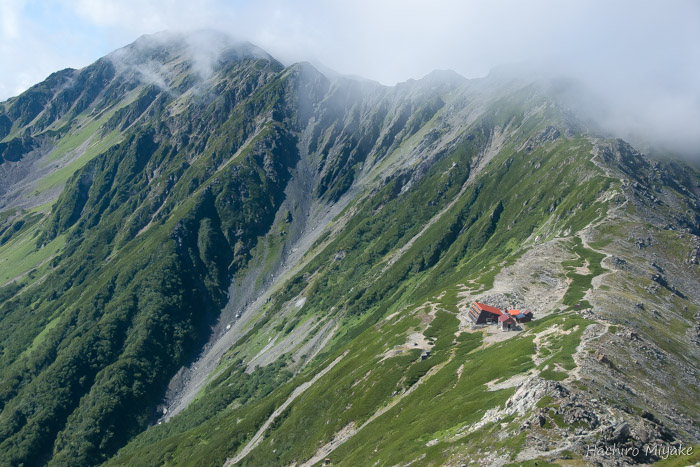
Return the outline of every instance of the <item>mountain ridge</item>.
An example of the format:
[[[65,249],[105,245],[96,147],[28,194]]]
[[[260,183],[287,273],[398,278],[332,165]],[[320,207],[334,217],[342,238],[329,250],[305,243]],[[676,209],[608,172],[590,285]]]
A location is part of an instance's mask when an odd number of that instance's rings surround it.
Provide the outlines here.
[[[68,70],[0,105],[0,121],[12,122],[1,144],[44,144],[0,164],[1,175],[17,187],[14,197],[2,193],[0,252],[4,264],[26,251],[25,263],[4,269],[0,327],[3,372],[0,390],[0,440],[4,462],[59,465],[63,463],[221,463],[241,452],[250,463],[294,463],[316,458],[319,446],[350,464],[375,451],[383,462],[507,462],[566,456],[583,459],[583,443],[601,440],[636,446],[655,440],[698,443],[699,431],[692,421],[698,409],[692,394],[671,396],[687,416],[658,405],[671,374],[691,385],[697,375],[698,352],[692,341],[698,320],[697,275],[698,173],[679,163],[651,161],[623,142],[595,137],[540,84],[461,79],[450,71],[391,87],[345,78],[330,79],[307,63],[284,66],[252,46],[250,57],[224,45],[200,62],[187,59],[193,39],[177,35],[172,47],[167,34],[141,39],[116,54],[122,62],[148,66],[121,69],[106,57],[80,71]],[[464,318],[469,299],[482,296],[506,306],[529,306],[539,319],[499,343],[488,329],[472,329]],[[647,347],[644,364],[669,366],[639,383],[622,357],[630,340]],[[489,454],[477,447],[499,422],[512,433]],[[478,358],[493,360],[502,351],[522,356],[484,371]],[[432,356],[422,361],[408,342],[432,342]],[[432,421],[422,420],[409,408],[425,396]],[[400,434],[385,414],[419,427]],[[524,375],[494,392],[486,383]],[[246,447],[262,426],[260,446]],[[444,411],[450,406],[463,407],[463,417]],[[606,399],[598,407],[585,402],[596,395]],[[52,162],[41,179],[33,169]],[[375,442],[368,432],[390,434]],[[648,462],[652,457],[627,458],[628,462]],[[472,371],[474,387],[460,375]],[[528,392],[521,405],[513,395]],[[626,389],[607,384],[618,378]]]

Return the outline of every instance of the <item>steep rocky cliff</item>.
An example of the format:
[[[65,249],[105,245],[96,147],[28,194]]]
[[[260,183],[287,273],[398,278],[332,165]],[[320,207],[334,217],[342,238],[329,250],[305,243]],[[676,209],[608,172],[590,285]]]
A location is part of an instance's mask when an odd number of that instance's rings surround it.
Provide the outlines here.
[[[81,70],[64,70],[0,106],[0,458],[4,464],[184,464],[313,465],[329,457],[334,464],[497,464],[578,459],[608,463],[652,462],[664,456],[657,448],[700,442],[698,383],[700,311],[700,177],[685,163],[651,160],[624,142],[593,135],[544,83],[502,76],[469,81],[449,71],[390,87],[349,78],[329,78],[305,62],[285,67],[257,47],[204,31],[190,36],[170,34],[149,35]],[[475,299],[501,308],[532,309],[535,319],[510,331],[472,324],[468,309]],[[626,447],[625,454],[609,456],[605,448]]]

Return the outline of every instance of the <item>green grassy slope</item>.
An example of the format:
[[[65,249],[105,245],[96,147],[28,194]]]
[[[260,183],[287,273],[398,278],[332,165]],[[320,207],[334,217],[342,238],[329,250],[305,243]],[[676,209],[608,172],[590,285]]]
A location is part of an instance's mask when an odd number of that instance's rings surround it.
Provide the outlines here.
[[[164,137],[176,138],[157,126],[173,97],[148,106],[153,124],[126,129],[121,143],[105,125],[131,105],[127,98],[81,131],[70,132],[54,154],[59,159],[93,137],[102,139],[81,158],[45,179],[46,184],[62,173],[71,174],[67,186],[47,216],[36,214],[18,228],[15,221],[3,252],[7,265],[2,271],[5,278],[19,279],[3,289],[1,332],[2,336],[1,441],[4,461],[37,463],[94,462],[118,447],[148,422],[152,405],[172,373],[182,364],[199,338],[199,326],[207,321],[223,295],[230,262],[246,260],[232,254],[235,242],[253,242],[274,214],[290,164],[294,164],[293,139],[279,127],[258,139],[255,147],[207,190],[199,190],[198,180],[228,152],[243,144],[246,129],[240,128],[240,140],[229,133],[218,157],[213,150],[206,159],[191,160],[201,139],[190,133],[190,148],[180,151],[163,141]],[[247,75],[249,81],[262,80],[281,69],[275,62],[265,61],[261,66],[246,60],[235,62],[225,76]],[[137,209],[146,199],[164,201],[185,168],[192,167],[165,209],[149,202]],[[135,237],[157,210],[163,216],[147,236]],[[241,79],[221,92],[225,96],[248,84]],[[199,105],[197,114],[214,115],[218,109]],[[239,121],[247,110],[242,105],[235,109]],[[231,253],[221,252],[221,245],[230,242]],[[245,194],[238,191],[240,186],[251,187]],[[236,232],[243,224],[245,235]]]
[[[345,79],[330,81],[305,63],[285,68],[271,59],[243,55],[219,62],[205,81],[193,71],[182,46],[152,48],[147,39],[84,70],[63,72],[0,107],[3,143],[14,141],[24,132],[52,147],[46,163],[66,162],[37,185],[47,192],[66,183],[56,202],[30,211],[6,210],[0,217],[0,331],[0,464],[220,465],[243,450],[267,421],[269,426],[240,464],[253,465],[297,464],[329,455],[337,464],[381,463],[522,462],[538,459],[545,446],[562,446],[572,437],[612,440],[604,412],[670,439],[695,439],[698,429],[677,430],[683,422],[645,401],[642,385],[622,361],[622,333],[634,328],[648,349],[660,348],[666,361],[698,367],[695,353],[685,351],[696,311],[693,277],[678,283],[671,274],[641,284],[656,291],[651,299],[639,283],[648,270],[680,271],[697,232],[697,177],[672,164],[656,166],[619,145],[576,132],[568,117],[537,85],[507,85],[497,93],[486,84],[438,75],[392,88]],[[261,270],[253,282],[262,290],[304,225],[298,218],[341,202],[348,203],[284,280],[222,359],[193,403],[166,423],[158,425],[156,409],[172,376],[202,349],[226,300],[230,281]],[[463,323],[466,296],[491,293],[511,299],[532,289],[546,292],[548,302],[531,304],[543,315],[510,338]],[[669,228],[653,233],[671,245],[651,267],[622,241],[629,231],[640,237],[661,221],[688,230],[680,241]],[[636,308],[622,306],[618,295],[666,313],[668,325],[646,325]],[[162,60],[164,88],[143,81],[128,63],[146,64]],[[549,255],[547,271],[528,271],[532,251]],[[505,270],[517,279],[542,274],[542,284],[503,284]],[[582,453],[559,448],[546,459],[581,461]],[[629,258],[631,266],[614,275],[609,264],[614,253]],[[615,398],[614,378],[622,378],[630,396]],[[536,386],[518,411],[511,397],[528,389]],[[591,418],[572,419],[565,404],[574,405]],[[7,156],[1,164],[20,163],[27,153]],[[693,398],[678,397],[692,418]],[[600,396],[600,408],[579,405]],[[648,377],[657,392],[665,381]]]
[[[370,457],[383,464],[419,459],[438,464],[445,450],[457,449],[464,441],[450,442],[449,437],[507,399],[513,390],[489,392],[484,383],[534,369],[532,337],[518,338],[479,350],[481,334],[461,333],[457,338],[457,311],[450,289],[473,278],[487,286],[503,265],[515,260],[537,232],[547,236],[570,235],[605,213],[604,205],[597,200],[615,183],[586,160],[575,156],[591,149],[586,139],[562,139],[528,154],[505,148],[466,189],[451,207],[394,261],[389,260],[461,191],[470,174],[469,166],[493,129],[486,118],[476,123],[472,135],[407,190],[401,190],[407,179],[395,176],[354,208],[345,225],[321,253],[276,296],[267,308],[268,319],[230,350],[227,369],[213,381],[195,404],[166,424],[150,429],[121,451],[114,464],[192,463],[217,464],[241,447],[268,415],[285,400],[291,390],[346,350],[347,356],[275,421],[263,441],[244,461],[251,465],[302,462],[346,427],[354,429],[371,422],[332,455],[350,466]],[[336,314],[342,324],[328,348],[291,382],[280,386],[265,366],[250,374],[264,381],[273,392],[259,400],[239,398],[238,380],[249,378],[240,362],[256,354],[255,334],[268,335],[271,327],[285,328],[274,316],[285,302],[301,295],[307,300],[297,319],[323,320]],[[434,341],[433,356],[421,362],[417,350],[384,360],[383,355],[418,330]],[[568,370],[585,322],[579,323],[577,330],[540,369],[562,362]],[[493,446],[515,450],[525,440],[516,437],[512,442]],[[426,315],[429,303],[439,303],[435,317]],[[557,174],[545,184],[538,174]],[[560,375],[550,370],[542,375],[557,380]],[[399,316],[387,322],[381,318],[397,311]],[[371,418],[384,407],[392,407],[378,418]],[[279,361],[291,363],[291,353]],[[431,439],[445,440],[425,447]]]

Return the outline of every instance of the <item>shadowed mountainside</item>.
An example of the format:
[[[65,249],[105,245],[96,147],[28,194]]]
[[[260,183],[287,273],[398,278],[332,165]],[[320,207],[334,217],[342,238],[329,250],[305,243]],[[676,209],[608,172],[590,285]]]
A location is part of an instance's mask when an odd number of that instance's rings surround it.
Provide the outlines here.
[[[342,77],[330,79],[305,62],[285,67],[257,47],[214,33],[148,35],[81,70],[63,70],[0,107],[0,458],[5,464],[131,464],[247,462],[251,465],[315,463],[330,455],[335,463],[356,465],[371,457],[382,463],[500,463],[583,458],[586,444],[641,446],[656,442],[698,443],[699,286],[697,270],[700,228],[699,174],[681,163],[652,161],[625,143],[592,135],[552,93],[548,83],[493,77],[469,81],[451,72],[439,72],[392,87]],[[534,310],[536,320],[511,334],[470,325],[466,312],[473,299]],[[658,459],[648,453],[625,462],[649,462]]]

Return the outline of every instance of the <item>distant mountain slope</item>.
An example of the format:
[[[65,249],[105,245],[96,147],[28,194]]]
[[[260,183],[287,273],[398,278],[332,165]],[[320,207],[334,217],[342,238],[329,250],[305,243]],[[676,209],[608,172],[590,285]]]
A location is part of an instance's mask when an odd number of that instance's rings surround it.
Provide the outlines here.
[[[641,447],[655,443],[700,443],[698,395],[700,174],[680,163],[651,161],[623,142],[590,135],[543,83],[501,78],[469,80],[447,71],[392,87],[346,78],[329,79],[307,63],[285,67],[257,47],[204,31],[190,36],[163,34],[145,37],[84,69],[60,71],[22,95],[0,104],[0,357],[0,459],[9,465],[125,464],[130,465],[247,463],[253,465],[318,463],[329,455],[335,464],[359,465],[371,458],[380,463],[462,464],[584,458],[589,444]],[[500,307],[533,309],[536,319],[515,333],[471,326],[467,309],[475,298]],[[642,450],[628,462],[649,462],[661,457]]]

